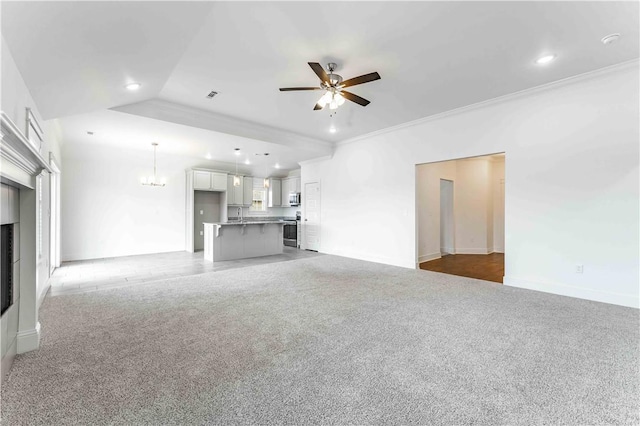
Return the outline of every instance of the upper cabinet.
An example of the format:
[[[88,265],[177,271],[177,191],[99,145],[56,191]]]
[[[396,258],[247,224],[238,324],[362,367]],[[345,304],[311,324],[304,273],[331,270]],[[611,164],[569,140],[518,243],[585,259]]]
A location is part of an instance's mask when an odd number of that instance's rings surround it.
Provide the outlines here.
[[[290,177],[282,180],[282,207],[290,207],[291,205],[289,199],[289,195],[292,193],[297,193],[301,192],[301,181],[300,177]]]
[[[290,206],[289,199],[289,194],[290,182],[288,178],[282,180],[281,206],[285,207],[289,207]]]
[[[234,175],[228,175],[227,180],[227,184],[226,188],[227,194],[227,206],[240,206],[244,205],[244,181],[243,177],[240,177],[240,186],[233,186]]]
[[[282,192],[281,188],[282,182],[280,179],[274,178],[269,178],[268,207],[280,207],[282,204]]]
[[[196,190],[221,191],[227,191],[227,175],[226,173],[195,170],[193,173],[193,189]]]
[[[245,206],[251,206],[253,202],[253,177],[249,177],[245,176],[243,179],[243,203],[241,203]]]

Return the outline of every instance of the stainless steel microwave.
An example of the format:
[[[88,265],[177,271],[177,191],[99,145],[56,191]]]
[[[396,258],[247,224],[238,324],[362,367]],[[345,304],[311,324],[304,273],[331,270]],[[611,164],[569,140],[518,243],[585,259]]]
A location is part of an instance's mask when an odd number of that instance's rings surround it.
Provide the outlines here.
[[[301,201],[301,193],[297,192],[298,193],[290,193],[289,196],[289,204],[292,206],[296,206],[300,205]]]

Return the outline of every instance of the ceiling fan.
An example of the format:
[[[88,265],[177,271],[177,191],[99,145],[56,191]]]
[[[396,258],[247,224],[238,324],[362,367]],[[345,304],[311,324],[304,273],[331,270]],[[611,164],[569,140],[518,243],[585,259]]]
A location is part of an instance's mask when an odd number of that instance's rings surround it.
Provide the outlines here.
[[[322,90],[326,91],[313,108],[315,110],[320,110],[328,105],[330,109],[334,110],[344,103],[346,99],[356,103],[362,106],[366,106],[371,102],[363,98],[350,92],[343,90],[344,88],[377,80],[381,78],[377,72],[367,74],[345,80],[339,75],[334,73],[337,66],[335,63],[328,63],[327,68],[329,75],[319,63],[309,62],[308,64],[320,79],[320,87],[304,87],[282,88],[278,89],[281,91]]]

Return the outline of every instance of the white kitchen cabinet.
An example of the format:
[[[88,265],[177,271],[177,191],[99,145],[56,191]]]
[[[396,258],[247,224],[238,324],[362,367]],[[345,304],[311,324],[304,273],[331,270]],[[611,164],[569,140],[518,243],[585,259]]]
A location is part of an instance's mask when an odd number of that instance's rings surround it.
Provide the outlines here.
[[[193,188],[196,190],[211,190],[211,173],[206,171],[194,171],[193,173],[194,181]]]
[[[227,174],[225,173],[211,172],[211,182],[212,190],[217,191],[223,191],[226,189],[227,179]]]
[[[226,188],[227,192],[227,206],[239,206],[243,205],[244,197],[244,191],[243,178],[241,177],[239,186],[234,186],[233,183],[234,175],[227,175],[227,184]]]
[[[249,177],[245,176],[243,179],[243,200],[242,204],[245,206],[251,206],[253,202],[253,177]]]
[[[282,181],[276,178],[269,178],[270,183],[268,193],[269,194],[268,201],[268,207],[280,207],[282,202],[282,193],[281,189]]]
[[[282,186],[281,201],[281,205],[284,207],[289,207],[290,205],[289,201],[290,183],[290,179],[286,178],[288,179],[282,179]]]
[[[225,191],[227,188],[227,174],[225,173],[204,171],[200,170],[193,171],[193,189],[196,190],[221,191]]]
[[[282,207],[290,207],[291,205],[289,201],[289,195],[292,193],[297,193],[301,192],[301,182],[300,177],[290,177],[282,180]]]

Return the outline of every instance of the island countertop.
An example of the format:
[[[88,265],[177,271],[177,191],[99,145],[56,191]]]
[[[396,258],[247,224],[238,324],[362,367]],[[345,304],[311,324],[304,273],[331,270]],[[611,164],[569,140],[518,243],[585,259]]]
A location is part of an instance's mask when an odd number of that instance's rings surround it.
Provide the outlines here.
[[[290,222],[294,222],[296,221],[278,220],[244,220],[240,221],[216,222],[211,222],[213,223],[207,222],[203,224],[207,224],[223,226],[236,225],[234,226],[243,225],[269,224],[284,224]]]

